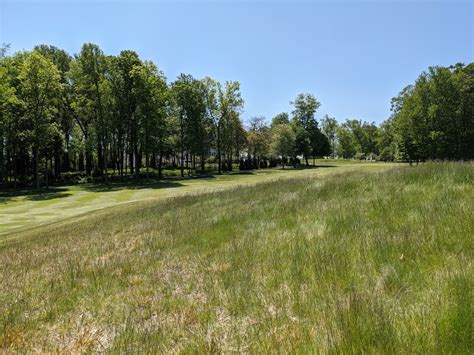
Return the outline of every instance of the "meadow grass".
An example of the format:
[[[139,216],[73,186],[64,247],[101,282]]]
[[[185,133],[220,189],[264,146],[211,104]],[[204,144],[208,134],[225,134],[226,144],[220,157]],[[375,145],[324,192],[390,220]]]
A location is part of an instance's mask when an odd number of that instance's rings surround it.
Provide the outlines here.
[[[389,170],[349,171],[323,176],[301,176],[220,191],[118,206],[82,216],[76,220],[39,228],[0,244],[0,351],[54,351],[209,352],[428,353],[474,353],[473,305],[474,165],[450,163],[446,164],[424,164],[416,167],[396,166]]]
[[[112,183],[108,186],[101,184],[88,184],[54,187],[37,191],[32,189],[15,192],[0,192],[0,241],[16,232],[60,221],[86,213],[121,204],[152,199],[156,200],[184,194],[225,189],[241,185],[247,185],[259,182],[295,176],[305,176],[324,175],[344,170],[361,169],[385,169],[391,164],[349,161],[333,161],[319,160],[316,167],[297,169],[288,168],[284,169],[263,169],[254,171],[242,172],[237,171],[220,175],[209,176],[205,178],[170,178],[163,180],[151,179],[147,181],[143,180],[137,180]]]

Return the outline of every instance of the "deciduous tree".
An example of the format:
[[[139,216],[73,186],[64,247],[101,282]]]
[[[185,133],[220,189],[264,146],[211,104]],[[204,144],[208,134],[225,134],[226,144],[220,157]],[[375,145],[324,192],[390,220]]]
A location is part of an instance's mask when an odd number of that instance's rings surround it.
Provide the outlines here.
[[[35,50],[27,55],[25,61],[22,63],[18,79],[20,84],[19,97],[23,102],[25,109],[25,116],[28,121],[28,126],[25,132],[31,142],[34,156],[35,166],[35,177],[37,190],[40,188],[39,172],[40,164],[40,153],[42,149],[46,148],[49,142],[50,138],[56,134],[58,130],[58,125],[53,119],[56,113],[58,96],[61,88],[59,71],[55,65],[49,60]]]

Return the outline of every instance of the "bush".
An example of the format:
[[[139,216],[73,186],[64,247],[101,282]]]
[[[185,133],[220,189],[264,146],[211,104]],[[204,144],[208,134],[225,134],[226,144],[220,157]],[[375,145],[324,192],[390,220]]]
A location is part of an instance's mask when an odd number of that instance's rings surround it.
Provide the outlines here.
[[[362,160],[365,159],[365,154],[361,152],[359,152],[355,154],[354,159],[358,160]]]
[[[385,161],[393,161],[395,158],[390,147],[384,147],[380,153],[380,160]]]

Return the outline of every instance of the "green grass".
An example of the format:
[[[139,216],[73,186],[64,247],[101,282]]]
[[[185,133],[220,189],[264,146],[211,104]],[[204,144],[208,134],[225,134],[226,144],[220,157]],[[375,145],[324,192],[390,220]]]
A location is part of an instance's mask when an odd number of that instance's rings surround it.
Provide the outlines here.
[[[81,216],[74,220],[41,227],[0,244],[0,351],[61,351],[223,352],[412,353],[473,353],[474,280],[473,259],[474,212],[474,165],[454,164],[426,164],[416,167],[396,166],[390,169],[344,170],[324,175],[305,175],[219,191],[144,202],[117,206]]]
[[[385,169],[391,164],[332,161],[317,161],[319,167],[312,169],[266,169],[243,173],[237,172],[198,179],[186,178],[182,179],[176,178],[158,181],[154,180],[146,181],[141,180],[122,183],[115,183],[109,186],[88,184],[53,188],[38,193],[34,190],[21,191],[15,195],[8,193],[0,193],[0,241],[13,233],[74,217],[88,212],[95,211],[120,204],[139,201],[161,199],[189,193],[194,193],[234,187],[238,185],[246,185],[277,178],[287,178],[295,175],[304,176],[320,176],[338,171],[350,169]]]

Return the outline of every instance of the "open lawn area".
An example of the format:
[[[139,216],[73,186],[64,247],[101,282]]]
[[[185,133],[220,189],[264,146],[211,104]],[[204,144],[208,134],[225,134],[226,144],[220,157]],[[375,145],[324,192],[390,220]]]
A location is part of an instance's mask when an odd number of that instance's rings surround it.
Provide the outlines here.
[[[160,199],[187,194],[196,194],[240,186],[250,185],[275,179],[309,176],[317,177],[355,169],[383,170],[394,164],[335,161],[328,162],[320,159],[315,167],[296,169],[289,167],[282,169],[265,169],[252,171],[210,176],[206,178],[172,178],[159,181],[155,180],[119,183],[113,183],[108,186],[102,185],[86,184],[45,189],[38,193],[36,190],[21,191],[15,194],[0,192],[0,242],[14,232],[26,230],[45,224],[60,221],[86,213],[121,204],[155,199]]]
[[[40,210],[42,202],[54,214],[55,208],[76,210],[82,200],[86,206],[81,212],[118,204],[126,200],[147,200],[104,209],[100,212],[18,233],[0,243],[0,351],[37,352],[140,352],[199,353],[222,352],[279,353],[474,353],[473,305],[474,165],[450,163],[409,166],[374,164],[282,172],[273,171],[263,180],[260,175],[225,176],[209,180],[180,181],[181,187],[155,190],[152,186],[135,189],[100,191],[79,187],[64,190],[66,197],[40,201],[22,198],[30,207],[23,207],[21,200],[4,201],[4,209],[24,208],[23,215]],[[186,195],[168,199],[161,198],[178,192]]]

